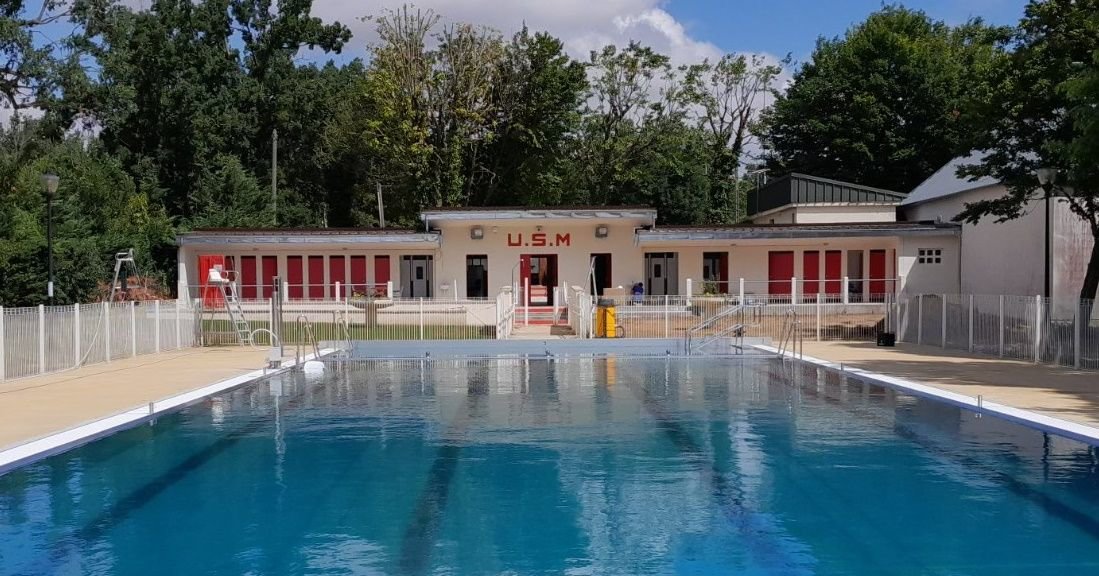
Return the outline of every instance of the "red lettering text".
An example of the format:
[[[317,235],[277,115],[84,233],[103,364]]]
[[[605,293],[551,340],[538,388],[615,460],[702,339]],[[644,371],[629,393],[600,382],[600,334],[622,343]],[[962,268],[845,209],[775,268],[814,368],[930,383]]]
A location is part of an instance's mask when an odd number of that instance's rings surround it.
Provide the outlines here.
[[[508,247],[517,247],[522,246],[522,242],[523,238],[521,233],[517,234],[517,236],[513,241],[513,237],[511,233],[508,233]]]
[[[531,235],[531,246],[538,247],[542,247],[546,246],[547,242],[547,235],[544,233],[535,233]]]
[[[571,246],[571,234],[560,234],[556,234],[555,245],[558,246]]]

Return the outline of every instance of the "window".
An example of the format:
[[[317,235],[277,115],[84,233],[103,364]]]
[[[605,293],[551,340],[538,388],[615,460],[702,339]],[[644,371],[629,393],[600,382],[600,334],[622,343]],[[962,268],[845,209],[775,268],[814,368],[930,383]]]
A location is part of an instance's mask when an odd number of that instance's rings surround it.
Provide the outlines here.
[[[922,248],[918,250],[918,264],[942,264],[942,249],[928,249]]]
[[[466,296],[469,298],[488,298],[488,270],[487,265],[488,259],[487,255],[467,255],[466,260],[466,271],[467,277]]]

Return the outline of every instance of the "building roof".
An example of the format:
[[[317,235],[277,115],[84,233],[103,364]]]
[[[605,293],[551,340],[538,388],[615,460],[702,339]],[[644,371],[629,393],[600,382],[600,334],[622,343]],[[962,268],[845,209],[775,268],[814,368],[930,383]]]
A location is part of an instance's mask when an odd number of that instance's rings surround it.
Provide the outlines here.
[[[647,206],[558,206],[533,208],[527,207],[472,207],[438,208],[421,211],[421,218],[427,226],[436,221],[466,221],[487,220],[491,221],[510,220],[600,220],[633,219],[649,225],[655,224],[657,213],[655,209]]]
[[[954,195],[967,191],[994,185],[999,183],[998,179],[988,176],[973,180],[957,175],[957,171],[960,166],[978,163],[982,161],[986,153],[982,151],[976,151],[968,155],[955,158],[937,171],[915,188],[900,205],[909,206]]]
[[[681,241],[782,239],[834,238],[930,235],[928,236],[956,235],[960,233],[960,225],[949,223],[923,222],[879,222],[873,223],[817,224],[756,224],[725,226],[675,226],[637,231],[638,240],[662,242]]]
[[[220,244],[357,244],[362,243],[385,244],[438,244],[440,236],[436,233],[424,232],[401,228],[307,228],[289,229],[267,228],[206,228],[177,234],[177,245]]]
[[[797,173],[792,173],[771,181],[759,189],[749,192],[747,202],[748,210],[752,215],[790,205],[803,204],[898,204],[906,197],[903,193]]]

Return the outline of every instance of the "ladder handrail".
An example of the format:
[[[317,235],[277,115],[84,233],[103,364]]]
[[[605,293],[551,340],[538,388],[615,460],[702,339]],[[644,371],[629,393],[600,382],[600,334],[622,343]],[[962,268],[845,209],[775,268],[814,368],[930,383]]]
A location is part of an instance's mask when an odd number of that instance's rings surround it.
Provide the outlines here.
[[[804,337],[800,329],[801,322],[795,308],[791,307],[785,314],[782,332],[778,349],[778,355],[783,358],[788,350],[792,356],[803,358],[804,341]]]
[[[744,320],[744,305],[738,302],[737,304],[733,305],[703,321],[686,331],[684,335],[685,347],[686,354],[690,355],[693,348],[693,342],[695,334],[711,326],[718,321],[733,315],[737,315],[737,322],[734,327],[740,326],[742,332],[745,327]],[[711,338],[699,345],[700,347],[706,345],[727,333],[727,330],[723,330],[717,335],[711,335]]]
[[[319,359],[320,355],[319,346],[316,340],[312,324],[304,313],[300,313],[295,320],[298,326],[300,327],[305,338],[299,338],[297,343],[295,360],[299,365],[302,357],[301,350],[304,339],[309,342],[304,342],[312,345],[314,355],[314,359]]]

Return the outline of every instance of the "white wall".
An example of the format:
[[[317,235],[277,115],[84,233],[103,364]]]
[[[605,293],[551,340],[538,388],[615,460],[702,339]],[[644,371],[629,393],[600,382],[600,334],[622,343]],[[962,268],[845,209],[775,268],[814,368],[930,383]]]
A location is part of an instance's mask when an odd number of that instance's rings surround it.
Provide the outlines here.
[[[797,204],[783,207],[758,214],[753,216],[753,222],[757,224],[823,224],[846,223],[889,222],[896,221],[897,210],[895,205],[867,204]]]
[[[898,275],[904,279],[901,291],[910,294],[933,294],[958,293],[961,285],[959,270],[961,254],[959,236],[918,236],[902,238],[897,256]],[[918,259],[919,249],[941,249],[941,264],[919,264]]]
[[[1027,214],[1016,220],[998,223],[988,216],[975,225],[963,224],[960,251],[960,284],[953,290],[937,289],[930,292],[954,292],[982,294],[1033,295],[1044,293],[1044,209],[1037,203],[1032,203]],[[949,222],[964,209],[965,203],[1001,197],[1007,192],[1003,185],[995,185],[904,208],[905,218],[910,221],[932,221],[938,219]],[[913,285],[909,291],[921,292]]]

